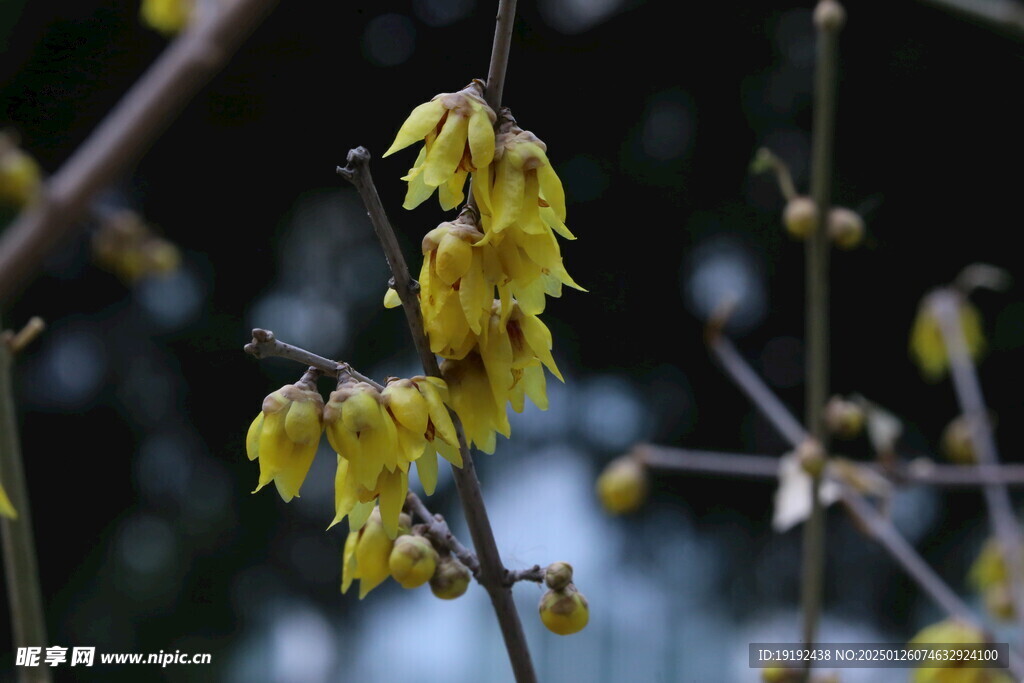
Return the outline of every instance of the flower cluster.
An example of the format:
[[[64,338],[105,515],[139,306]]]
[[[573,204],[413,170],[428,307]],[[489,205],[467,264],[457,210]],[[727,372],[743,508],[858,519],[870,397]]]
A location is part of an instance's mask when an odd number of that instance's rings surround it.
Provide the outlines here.
[[[273,482],[285,503],[297,496],[314,459],[323,431],[337,454],[335,486],[335,516],[332,526],[348,516],[351,530],[360,531],[379,504],[378,518],[387,537],[393,540],[398,535],[400,513],[408,492],[409,465],[416,463],[420,480],[428,494],[432,494],[437,482],[437,452],[456,466],[462,465],[455,429],[446,406],[448,388],[443,380],[419,376],[408,379],[391,378],[382,392],[369,383],[355,381],[343,372],[341,382],[325,404],[316,386],[317,371],[311,369],[297,383],[283,387],[265,398],[262,409],[249,428],[246,444],[249,460],[259,460],[260,475],[256,491]]]
[[[546,145],[535,135],[518,127],[507,110],[503,110],[497,135],[492,125],[498,118],[483,100],[482,83],[475,81],[459,92],[442,94],[415,109],[400,130],[387,155],[421,140],[425,143],[406,179],[409,184],[405,208],[415,208],[437,188],[442,208],[451,209],[463,200],[466,178],[471,174],[475,208],[467,206],[455,220],[442,223],[423,237],[419,301],[430,349],[444,359],[441,368],[449,387],[452,407],[463,421],[469,442],[487,453],[496,448],[496,434],[510,435],[506,404],[521,413],[527,396],[541,409],[547,409],[545,366],[559,381],[563,379],[552,357],[552,334],[538,317],[544,310],[547,296],[560,296],[563,284],[582,290],[565,269],[556,235],[575,239],[566,226],[565,196],[561,183],[546,156]],[[390,289],[384,300],[387,307],[398,306],[398,295]]]
[[[433,594],[442,599],[455,599],[466,592],[471,578],[469,570],[450,554],[447,548],[436,549],[427,537],[410,528],[411,523],[407,515],[401,514],[400,527],[401,535],[394,537],[386,530],[380,509],[374,509],[359,529],[352,525],[344,547],[341,591],[346,594],[354,579],[360,579],[359,594],[360,600],[391,576],[405,589],[414,589],[429,581]]]

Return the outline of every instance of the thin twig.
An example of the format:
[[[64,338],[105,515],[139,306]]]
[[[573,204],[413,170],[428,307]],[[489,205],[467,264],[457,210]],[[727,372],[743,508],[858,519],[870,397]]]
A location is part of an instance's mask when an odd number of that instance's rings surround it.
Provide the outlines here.
[[[88,209],[91,198],[108,186],[140,157],[179,111],[226,63],[277,0],[234,0],[220,4],[177,38],[113,109],[92,134],[45,184],[42,191],[42,200],[19,216],[0,237],[0,306],[7,303],[16,291],[26,285],[48,252],[75,228],[76,222]]]
[[[536,679],[527,643],[510,588],[506,581],[507,571],[502,563],[484,503],[474,464],[460,419],[454,411],[450,411],[457,434],[464,466],[451,468],[480,565],[479,582],[487,590],[500,625],[514,674],[518,683],[533,683]],[[394,287],[401,301],[411,333],[426,374],[441,378],[440,368],[425,335],[418,297],[412,286],[413,282],[393,229],[381,203],[369,169],[369,153],[363,146],[349,151],[347,167],[338,167],[338,173],[351,182],[360,193],[393,275]]]
[[[1014,0],[921,0],[926,4],[945,10],[986,27],[1008,34],[1017,39],[1024,39],[1024,6]]]
[[[778,479],[780,471],[780,456],[745,454],[678,448],[651,444],[636,444],[631,451],[632,456],[649,468],[669,472],[680,472],[724,477],[774,481]],[[938,464],[922,458],[908,463],[900,463],[893,466],[884,466],[877,463],[856,463],[857,467],[862,468],[874,475],[882,476],[895,486],[931,486],[941,488],[975,488],[996,483],[1024,487],[1024,466],[1018,465],[979,466]]]
[[[496,114],[500,110],[511,42],[511,38],[515,17],[517,0],[500,0],[498,6],[494,36],[484,97],[487,103]]]
[[[799,196],[795,186],[790,169],[784,161],[768,148],[761,148],[756,152],[755,163],[757,167],[757,172],[770,169],[775,176],[780,192],[786,201],[791,201]]]
[[[245,345],[244,351],[258,359],[273,357],[279,357],[298,362],[303,365],[314,367],[326,376],[337,377],[341,371],[346,372],[356,380],[370,384],[379,390],[383,390],[384,386],[369,377],[358,372],[346,363],[330,360],[301,348],[277,340],[272,331],[257,328],[252,330],[253,337],[251,342]]]
[[[48,647],[47,633],[27,489],[18,434],[11,374],[12,354],[6,345],[0,344],[0,479],[18,516],[17,520],[0,517],[4,566],[10,610],[11,626],[15,647]],[[50,682],[49,667],[23,668],[19,681]]]
[[[443,516],[439,514],[432,514],[419,497],[414,492],[407,492],[406,507],[408,511],[416,516],[427,526],[427,530],[437,544],[450,550],[470,571],[476,580],[480,581],[480,566],[477,556],[460,542],[450,529]]]
[[[46,327],[45,323],[41,317],[34,316],[16,333],[9,331],[2,332],[2,341],[6,344],[12,355],[18,354],[33,341],[44,331]]]
[[[900,564],[911,578],[945,611],[951,616],[960,618],[971,613],[939,576],[933,572],[910,544],[906,541],[888,518],[880,514],[858,493],[842,482],[837,482],[844,501],[864,527],[872,531],[874,537]],[[799,447],[805,440],[806,434],[789,432],[782,426],[796,421],[783,404],[745,362],[737,352],[729,364],[722,363],[730,376],[745,392],[762,414],[775,417],[772,421],[782,437],[787,439],[793,448]],[[1024,661],[1011,649],[1011,667],[1018,678],[1024,677]],[[714,342],[725,340],[719,333],[709,338]],[[970,618],[969,623],[978,624],[977,620]]]
[[[819,0],[813,17],[818,32],[815,77],[810,194],[817,208],[817,226],[806,240],[806,328],[807,346],[805,408],[805,423],[807,431],[821,444],[822,452],[827,453],[829,436],[824,423],[824,412],[829,386],[829,262],[830,240],[826,228],[831,202],[838,60],[838,38],[844,19],[844,9],[837,0]],[[803,641],[808,648],[815,642],[823,601],[825,553],[825,529],[824,510],[820,494],[822,475],[814,473],[810,482],[812,506],[810,517],[804,527],[801,590],[801,606],[803,618]]]
[[[972,443],[979,463],[986,466],[998,466],[999,456],[980,384],[968,347],[960,317],[961,295],[953,290],[943,289],[930,294],[927,303],[938,321],[949,362],[951,377],[961,411],[968,424]],[[984,494],[992,526],[1008,568],[1015,614],[1024,636],[1024,548],[1021,541],[1021,530],[1015,515],[1007,487],[999,482],[984,486]]]

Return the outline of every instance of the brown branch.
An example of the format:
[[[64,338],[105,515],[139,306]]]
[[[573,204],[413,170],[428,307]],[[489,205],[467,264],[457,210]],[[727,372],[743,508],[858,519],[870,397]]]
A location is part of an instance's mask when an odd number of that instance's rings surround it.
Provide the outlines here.
[[[276,0],[234,0],[222,3],[176,39],[106,117],[92,134],[44,185],[41,201],[21,214],[0,237],[0,306],[4,305],[34,274],[45,256],[76,227],[75,221],[87,211],[90,199],[128,169],[146,150],[180,110],[226,63]]]
[[[0,479],[17,514],[18,519],[0,518],[0,533],[14,647],[49,647],[47,632],[27,488],[18,433],[11,374],[12,354],[6,344],[0,344]],[[20,680],[44,683],[52,679],[47,667],[38,667],[24,670]]]
[[[731,453],[689,449],[649,444],[636,444],[630,452],[638,461],[652,469],[670,472],[680,472],[736,478],[775,480],[779,477],[779,456]],[[939,464],[919,459],[914,461],[889,466],[876,463],[857,463],[857,466],[884,477],[896,486],[930,486],[946,488],[974,488],[998,482],[1008,485],[1024,486],[1024,466],[1018,465],[979,466]]]
[[[839,482],[840,491],[847,508],[903,568],[912,579],[950,616],[967,619],[971,624],[977,624],[968,608],[929,566],[903,537],[889,519],[876,511],[861,495],[845,484]],[[780,434],[795,449],[802,444],[806,435],[787,430],[784,426],[797,422],[782,402],[770,390],[729,343],[733,353],[729,357],[730,363],[722,363],[731,379],[739,385],[762,413],[770,417]],[[1018,678],[1024,676],[1024,661],[1011,649],[1011,667]],[[725,339],[719,331],[709,337],[709,344],[721,344]],[[716,321],[716,331],[721,329],[721,321]]]
[[[479,581],[488,593],[500,625],[514,674],[518,683],[531,683],[536,681],[528,646],[507,579],[507,570],[502,563],[487,513],[472,457],[460,419],[454,411],[450,411],[457,434],[464,467],[451,467],[480,565]],[[410,331],[425,371],[429,376],[442,377],[435,355],[431,351],[424,329],[418,297],[412,285],[413,281],[393,230],[381,203],[369,169],[369,153],[363,146],[349,151],[346,167],[338,167],[338,173],[353,184],[360,193],[393,275],[394,287],[402,303]]]
[[[367,376],[362,374],[354,369],[347,363],[330,360],[301,348],[277,340],[272,331],[257,328],[252,330],[253,337],[251,342],[245,345],[244,351],[258,359],[273,357],[279,357],[294,361],[306,366],[314,367],[325,376],[338,377],[340,372],[345,372],[357,380],[370,384],[379,390],[383,390],[384,386]]]
[[[484,97],[487,103],[496,114],[500,111],[511,42],[511,36],[514,24],[517,0],[499,0],[494,36]]]
[[[476,555],[462,544],[451,531],[443,516],[439,514],[432,514],[419,497],[414,492],[408,492],[406,502],[406,507],[409,512],[419,518],[427,527],[426,531],[436,545],[450,550],[470,571],[479,582],[481,571],[479,561]]]
[[[960,409],[968,423],[971,439],[979,464],[990,467],[999,465],[999,456],[979,380],[969,351],[960,316],[961,294],[949,289],[942,289],[929,295],[927,304],[938,321],[949,362],[950,372]],[[1021,530],[1015,515],[1007,487],[999,482],[984,486],[984,494],[992,526],[1000,545],[1009,574],[1015,614],[1024,636],[1024,549],[1021,540]]]
[[[15,355],[19,353],[33,341],[45,330],[46,326],[42,318],[34,316],[16,333],[10,330],[0,333],[0,342],[6,344],[11,354]]]

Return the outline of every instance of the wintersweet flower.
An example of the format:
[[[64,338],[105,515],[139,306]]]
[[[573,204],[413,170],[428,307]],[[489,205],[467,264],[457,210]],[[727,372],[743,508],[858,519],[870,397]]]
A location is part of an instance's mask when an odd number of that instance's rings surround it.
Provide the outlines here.
[[[315,385],[316,372],[311,370],[294,384],[285,386],[265,398],[261,411],[250,426],[246,439],[246,450],[250,460],[259,459],[260,473],[257,492],[272,481],[285,503],[299,495],[299,490],[309,470],[316,452],[323,427],[324,402]]]
[[[542,234],[553,230],[567,239],[576,239],[564,224],[566,216],[565,196],[561,182],[547,158],[545,144],[534,133],[520,129],[505,109],[502,124],[495,143],[494,162],[490,167],[478,169],[473,185],[473,192],[480,209],[485,233],[495,237],[515,224],[525,234]]]
[[[341,592],[346,593],[354,579],[360,579],[359,599],[363,599],[370,591],[387,579],[390,573],[389,560],[393,546],[393,540],[385,531],[379,508],[374,508],[362,528],[350,531],[343,550],[342,583]]]
[[[457,93],[441,93],[430,101],[415,108],[400,129],[391,147],[384,153],[384,158],[423,139],[424,144],[413,167],[403,179],[408,182],[408,192],[403,206],[407,209],[415,208],[424,201],[437,189],[441,206],[446,210],[456,207],[464,198],[463,188],[468,174],[489,167],[494,156],[495,140],[493,126],[497,117],[483,99],[483,83],[476,79]]]
[[[140,19],[144,24],[165,35],[171,36],[180,32],[188,26],[194,12],[194,0],[143,0],[140,9]]]
[[[471,352],[461,359],[445,359],[441,365],[441,371],[448,385],[451,399],[451,405],[462,421],[467,440],[481,450],[488,453],[493,453],[496,447],[496,431],[507,438],[510,434],[510,427],[503,402],[499,403],[495,397],[487,371],[479,353]]]
[[[399,451],[395,423],[382,404],[380,393],[373,385],[346,379],[331,395],[324,409],[324,421],[328,439],[335,451],[350,462],[349,475],[363,490],[376,491],[381,473],[385,470],[393,473],[399,466]]]
[[[935,381],[944,377],[949,365],[949,360],[945,342],[939,321],[932,309],[930,297],[926,297],[920,306],[912,328],[910,343],[910,352],[926,379]],[[959,318],[970,355],[975,359],[981,354],[985,343],[980,315],[977,309],[966,299],[961,299],[959,309]]]
[[[18,147],[16,141],[5,134],[0,133],[0,203],[8,204],[20,208],[32,202],[38,195],[42,180],[42,173],[35,159]]]

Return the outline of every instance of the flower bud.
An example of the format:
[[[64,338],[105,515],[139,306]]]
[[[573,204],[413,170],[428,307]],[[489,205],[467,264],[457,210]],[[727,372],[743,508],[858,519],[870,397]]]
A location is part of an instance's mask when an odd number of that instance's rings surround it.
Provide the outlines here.
[[[574,585],[570,584],[561,590],[550,590],[544,594],[540,602],[539,611],[542,622],[551,631],[560,635],[567,635],[575,633],[583,629],[589,621],[589,608],[586,598],[578,591]]]
[[[427,539],[421,536],[405,535],[399,537],[395,542],[389,558],[389,567],[391,575],[403,588],[410,589],[418,587],[427,582],[435,572],[438,560],[438,555]]]
[[[36,161],[29,155],[16,146],[15,142],[0,132],[0,203],[9,204],[19,208],[25,206],[35,199],[38,194],[41,183],[42,173]]]
[[[447,600],[455,599],[463,595],[467,590],[472,577],[470,571],[460,562],[449,553],[439,558],[434,574],[430,579],[431,590],[436,597]]]
[[[847,250],[857,247],[863,240],[865,232],[865,226],[863,220],[859,214],[850,209],[842,207],[835,207],[830,210],[828,225],[829,237],[837,247]]]
[[[953,419],[945,428],[941,437],[941,449],[945,456],[954,463],[968,465],[977,463],[971,433],[970,425],[963,415]]]
[[[830,31],[837,31],[843,27],[846,17],[845,8],[836,0],[820,0],[814,11],[813,19],[815,25],[819,30]]]
[[[808,197],[801,196],[791,199],[787,204],[783,213],[783,223],[788,233],[794,238],[803,240],[810,236],[817,226],[818,218],[817,206],[813,200]]]
[[[637,510],[645,500],[648,487],[646,471],[643,465],[631,456],[626,455],[611,461],[598,478],[596,485],[598,495],[603,506],[610,514],[624,514]]]
[[[863,408],[855,402],[844,399],[839,396],[833,396],[826,406],[824,418],[827,427],[830,432],[842,438],[850,439],[856,437],[862,432],[865,422],[865,416]]]
[[[820,443],[816,440],[812,438],[807,438],[797,449],[796,454],[801,468],[808,474],[814,477],[820,476],[824,470],[826,461],[826,457]]]
[[[558,591],[564,589],[567,585],[571,583],[573,576],[573,568],[569,563],[563,562],[556,562],[546,567],[544,579],[546,584],[550,589]]]

